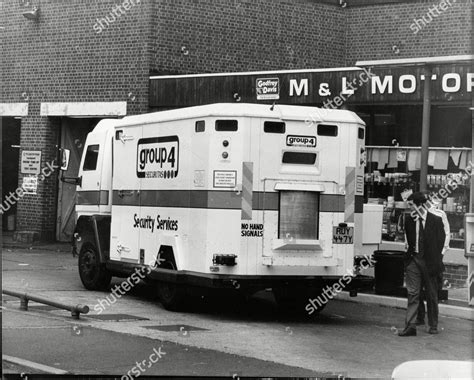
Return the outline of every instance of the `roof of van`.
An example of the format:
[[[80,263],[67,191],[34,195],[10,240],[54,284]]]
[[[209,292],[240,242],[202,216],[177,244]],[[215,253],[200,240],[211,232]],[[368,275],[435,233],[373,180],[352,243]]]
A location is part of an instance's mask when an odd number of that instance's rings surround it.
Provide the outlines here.
[[[116,127],[147,124],[160,122],[205,117],[259,117],[273,119],[311,121],[315,123],[330,122],[365,124],[353,111],[320,108],[314,107],[275,104],[277,105],[242,103],[218,103],[213,104],[149,113],[141,115],[132,116],[128,116],[116,121]]]

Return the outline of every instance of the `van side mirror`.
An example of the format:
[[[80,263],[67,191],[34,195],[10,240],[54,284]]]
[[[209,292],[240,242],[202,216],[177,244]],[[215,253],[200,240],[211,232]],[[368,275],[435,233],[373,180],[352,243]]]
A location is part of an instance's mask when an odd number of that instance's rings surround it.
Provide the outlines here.
[[[68,169],[70,156],[70,150],[68,149],[60,149],[60,161],[61,163],[60,170],[66,171]]]

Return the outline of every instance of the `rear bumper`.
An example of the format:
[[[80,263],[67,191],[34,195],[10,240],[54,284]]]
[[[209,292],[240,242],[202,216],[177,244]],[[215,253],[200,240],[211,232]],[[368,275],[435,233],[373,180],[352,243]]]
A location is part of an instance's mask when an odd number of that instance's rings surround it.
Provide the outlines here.
[[[156,268],[145,277],[155,281],[161,281],[177,283],[191,286],[220,289],[250,289],[255,290],[276,287],[292,287],[301,288],[330,286],[340,281],[343,276],[294,276],[272,275],[265,276],[259,275],[237,275],[225,274],[203,273],[188,271],[175,271],[167,269]],[[116,276],[126,277],[138,270],[143,273],[148,272],[143,265],[113,261],[107,262],[107,268]],[[365,276],[355,276],[351,281],[344,289],[351,291],[355,291],[369,288],[373,286],[373,278]]]

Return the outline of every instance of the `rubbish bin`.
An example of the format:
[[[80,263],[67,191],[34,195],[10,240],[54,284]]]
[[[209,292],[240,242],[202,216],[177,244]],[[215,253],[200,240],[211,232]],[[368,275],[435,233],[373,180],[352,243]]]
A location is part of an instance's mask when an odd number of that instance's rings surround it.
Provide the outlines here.
[[[382,295],[398,295],[403,287],[404,275],[404,251],[376,250],[373,255],[375,262],[374,275],[375,273],[375,293]]]

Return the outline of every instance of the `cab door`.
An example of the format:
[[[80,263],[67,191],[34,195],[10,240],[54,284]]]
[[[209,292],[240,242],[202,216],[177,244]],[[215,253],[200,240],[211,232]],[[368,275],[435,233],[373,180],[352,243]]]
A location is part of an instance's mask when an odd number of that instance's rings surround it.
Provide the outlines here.
[[[137,173],[137,144],[142,135],[142,127],[138,126],[125,128],[117,128],[113,138],[114,149],[113,153],[112,206],[112,217],[111,236],[110,259],[124,262],[135,263],[139,263],[139,235],[141,223],[140,222],[140,183]]]

